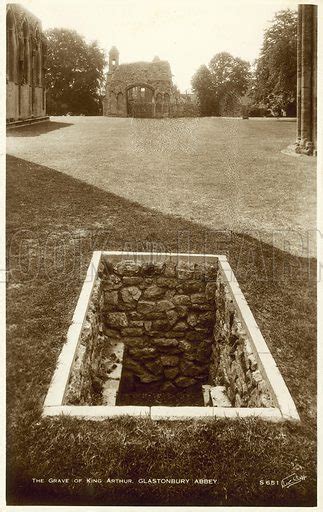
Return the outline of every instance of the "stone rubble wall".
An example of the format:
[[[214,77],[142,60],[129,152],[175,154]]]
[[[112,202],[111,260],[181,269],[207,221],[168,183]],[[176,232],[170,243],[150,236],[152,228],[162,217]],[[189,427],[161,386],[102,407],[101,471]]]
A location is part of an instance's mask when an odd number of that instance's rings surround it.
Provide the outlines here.
[[[218,272],[215,296],[217,307],[210,370],[210,380],[212,385],[220,385],[225,386],[228,397],[234,407],[273,407],[274,405],[268,383],[261,373],[251,344],[239,318],[229,291],[220,272]]]
[[[97,280],[94,286],[65,397],[64,404],[93,405],[105,404],[104,389],[111,394],[109,383],[113,379],[114,391],[116,395],[122,367],[122,382],[126,384],[128,391],[147,389],[175,392],[194,385],[225,386],[225,392],[233,407],[274,407],[268,383],[261,373],[248,336],[244,330],[226,283],[217,263],[189,263],[182,261],[177,265],[171,261],[160,263],[135,262],[127,260],[112,262],[103,257],[100,263]]]
[[[94,286],[85,322],[84,322],[68,386],[64,400],[64,404],[79,405],[95,405],[100,403],[101,397],[101,391],[104,380],[103,369],[103,355],[106,342],[103,332],[103,328],[102,319],[104,307],[104,297],[102,289],[102,280],[99,276]]]
[[[193,264],[182,262],[177,266],[174,262],[160,263],[137,263],[130,261],[121,261],[115,264],[106,261],[106,276],[103,283],[105,310],[103,318],[104,332],[110,342],[121,339],[125,346],[123,368],[129,381],[138,386],[153,385],[165,391],[176,391],[199,383],[202,384],[208,381],[213,329],[215,316],[215,304],[214,300],[217,270],[216,266]]]

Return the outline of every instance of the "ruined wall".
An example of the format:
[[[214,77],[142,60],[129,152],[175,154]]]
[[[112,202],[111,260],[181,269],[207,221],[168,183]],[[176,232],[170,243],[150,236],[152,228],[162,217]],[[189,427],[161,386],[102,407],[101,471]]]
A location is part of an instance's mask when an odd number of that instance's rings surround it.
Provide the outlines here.
[[[65,393],[64,404],[75,404],[82,405],[89,404],[93,405],[101,402],[102,380],[101,381],[102,373],[101,368],[102,352],[106,343],[103,331],[102,317],[104,310],[104,297],[102,289],[102,280],[99,276],[94,286],[85,322],[83,324],[79,343],[66,394]]]
[[[26,9],[18,4],[7,4],[6,31],[7,40],[6,79],[6,116],[7,122],[11,122],[33,118],[43,118],[46,114],[46,101],[45,78],[46,54],[46,40],[43,34],[40,21]]]
[[[224,386],[226,394],[233,407],[275,407],[267,380],[262,374],[247,334],[244,330],[227,284],[217,261],[210,263],[167,262],[159,263],[137,262],[126,260],[112,261],[102,257],[82,331],[65,399],[65,404],[114,405],[121,382],[124,391],[155,390],[169,392],[176,392],[191,386]]]
[[[215,296],[217,306],[214,333],[214,342],[212,346],[212,353],[210,369],[210,380],[212,385],[220,385],[225,386],[228,397],[234,407],[274,407],[267,381],[263,378],[246,332],[244,331],[236,310],[231,296],[220,272],[218,272]]]
[[[128,89],[136,86],[149,86],[152,91],[152,96],[153,110],[152,117],[158,117],[159,110],[162,117],[164,110],[163,105],[165,101],[172,103],[174,100],[172,78],[170,66],[167,61],[155,60],[152,62],[139,62],[117,65],[108,72],[107,79],[106,94],[103,103],[103,115],[110,116],[126,117],[129,115],[127,101],[127,93]]]
[[[200,267],[195,264],[182,263],[178,266],[170,262],[162,264],[139,264],[123,261],[115,265],[107,264],[107,276],[103,284],[105,305],[105,312],[103,320],[105,334],[108,340],[121,339],[125,346],[123,365],[128,377],[132,376],[134,386],[153,383],[160,385],[162,390],[172,391],[208,381],[209,364],[215,313],[215,305],[214,301],[216,268],[210,266]]]

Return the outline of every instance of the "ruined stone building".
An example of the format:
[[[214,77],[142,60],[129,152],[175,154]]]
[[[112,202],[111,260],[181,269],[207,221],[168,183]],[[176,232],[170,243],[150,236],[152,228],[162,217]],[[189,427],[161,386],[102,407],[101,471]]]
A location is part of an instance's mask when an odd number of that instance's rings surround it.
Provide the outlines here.
[[[161,60],[156,56],[152,62],[137,62],[125,64],[119,64],[119,51],[113,46],[109,53],[109,70],[107,76],[106,94],[103,103],[103,115],[107,116],[130,117],[168,117],[176,114],[176,107],[179,94],[173,86],[171,70],[169,63]]]
[[[7,125],[14,125],[25,122],[46,119],[46,96],[44,72],[46,57],[46,42],[39,19],[17,3],[7,4],[6,13],[6,109]]]
[[[310,155],[316,154],[317,146],[317,33],[317,5],[302,4],[298,6],[297,58],[297,133],[296,152]]]

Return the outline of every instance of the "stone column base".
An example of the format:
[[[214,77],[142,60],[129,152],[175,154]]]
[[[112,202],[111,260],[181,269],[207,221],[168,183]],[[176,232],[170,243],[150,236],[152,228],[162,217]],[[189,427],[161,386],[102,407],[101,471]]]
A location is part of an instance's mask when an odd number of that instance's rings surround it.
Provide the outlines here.
[[[311,141],[306,140],[308,139],[298,139],[295,143],[295,152],[299,154],[305,154],[309,156],[315,156],[317,155],[317,151],[314,147],[314,143]]]

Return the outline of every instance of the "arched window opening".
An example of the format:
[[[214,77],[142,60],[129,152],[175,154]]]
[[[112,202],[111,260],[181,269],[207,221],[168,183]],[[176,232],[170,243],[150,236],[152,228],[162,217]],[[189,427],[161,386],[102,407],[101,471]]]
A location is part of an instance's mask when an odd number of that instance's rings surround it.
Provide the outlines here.
[[[38,29],[36,29],[35,36],[33,54],[34,52],[34,83],[37,87],[41,86],[42,79],[41,66],[41,48],[40,35]]]
[[[118,114],[121,114],[123,110],[123,95],[120,91],[117,96],[117,110]]]
[[[156,114],[162,114],[162,102],[163,102],[161,93],[158,93],[156,96]]]
[[[117,112],[117,104],[116,95],[112,92],[110,95],[110,110],[112,115],[115,115]]]
[[[41,85],[45,87],[46,64],[47,62],[47,43],[45,38],[43,37],[40,44],[41,50],[41,54],[40,52],[41,58],[41,65],[40,63],[41,69]]]
[[[151,86],[144,84],[137,84],[129,87],[126,94],[127,110],[127,115],[131,117],[144,117],[142,118],[152,117],[154,114],[154,90]]]
[[[164,96],[164,114],[169,114],[170,110],[170,97],[168,93],[165,93]]]
[[[16,29],[14,17],[12,13],[9,10],[7,14],[6,25],[6,45],[7,43],[6,50],[7,50],[6,55],[7,60],[6,65],[7,79],[12,82],[16,81],[17,77],[17,52],[16,33]]]
[[[30,50],[29,31],[29,27],[27,21],[25,20],[23,24],[23,83],[30,83],[31,59]]]

